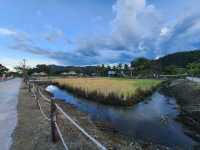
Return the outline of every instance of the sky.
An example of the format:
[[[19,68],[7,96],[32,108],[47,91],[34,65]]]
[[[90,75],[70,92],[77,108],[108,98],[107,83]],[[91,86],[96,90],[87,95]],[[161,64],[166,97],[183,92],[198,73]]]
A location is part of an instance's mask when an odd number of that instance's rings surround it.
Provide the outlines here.
[[[15,66],[21,63],[22,59],[26,59],[29,66],[33,66],[37,64],[75,65],[87,65],[106,64],[127,63],[138,57],[146,57],[152,59],[158,58],[164,55],[180,51],[193,50],[200,49],[200,0],[41,0],[0,0],[0,55],[0,63],[12,69]]]

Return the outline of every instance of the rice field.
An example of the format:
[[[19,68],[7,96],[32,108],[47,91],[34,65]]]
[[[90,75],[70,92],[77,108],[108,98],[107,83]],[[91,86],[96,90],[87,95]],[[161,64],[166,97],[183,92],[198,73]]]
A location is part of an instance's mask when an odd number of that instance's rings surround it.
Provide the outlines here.
[[[111,78],[67,78],[63,79],[56,79],[52,82],[62,88],[64,88],[76,95],[82,97],[86,98],[90,100],[98,101],[106,104],[121,105],[131,105],[142,99],[150,94],[157,87],[161,84],[161,80],[141,79],[131,79]]]

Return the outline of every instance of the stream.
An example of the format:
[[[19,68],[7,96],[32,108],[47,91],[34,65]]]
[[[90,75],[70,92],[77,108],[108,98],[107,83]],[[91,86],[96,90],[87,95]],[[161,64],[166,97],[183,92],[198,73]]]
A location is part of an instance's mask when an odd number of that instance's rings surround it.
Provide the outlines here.
[[[175,149],[178,147],[182,149],[188,150],[193,149],[193,146],[197,144],[192,138],[185,134],[187,129],[179,122],[174,119],[179,115],[180,111],[175,99],[164,95],[156,91],[153,95],[142,102],[130,107],[119,107],[109,106],[79,98],[76,97],[64,90],[62,90],[55,86],[51,85],[45,89],[49,92],[53,94],[56,99],[64,100],[65,102],[73,105],[79,110],[86,113],[90,116],[92,120],[96,121],[105,122],[110,124],[120,133],[130,138],[136,139],[137,141],[141,141],[150,142],[154,144],[159,144],[167,146]]]

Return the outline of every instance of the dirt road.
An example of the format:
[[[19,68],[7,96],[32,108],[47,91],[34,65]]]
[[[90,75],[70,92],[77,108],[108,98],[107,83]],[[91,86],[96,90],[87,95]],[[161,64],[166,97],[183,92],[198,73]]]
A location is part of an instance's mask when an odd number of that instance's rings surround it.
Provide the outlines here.
[[[21,79],[12,79],[12,80],[0,82],[0,149],[4,150],[8,150],[9,149],[11,144],[12,144],[12,140],[11,136],[13,131],[14,130],[17,123],[17,109],[18,95],[21,83]]]

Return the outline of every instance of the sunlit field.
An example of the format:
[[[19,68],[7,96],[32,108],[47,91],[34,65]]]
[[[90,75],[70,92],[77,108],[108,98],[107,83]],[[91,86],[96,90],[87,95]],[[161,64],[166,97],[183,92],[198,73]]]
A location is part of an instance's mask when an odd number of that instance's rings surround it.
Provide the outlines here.
[[[109,78],[66,78],[64,79],[57,79],[53,80],[54,84],[58,85],[59,87],[64,88],[78,96],[97,101],[107,104],[124,105],[131,105],[137,102],[138,100],[142,99],[150,94],[155,88],[159,86],[161,82],[160,80],[142,79],[134,79],[136,80],[131,79]]]

